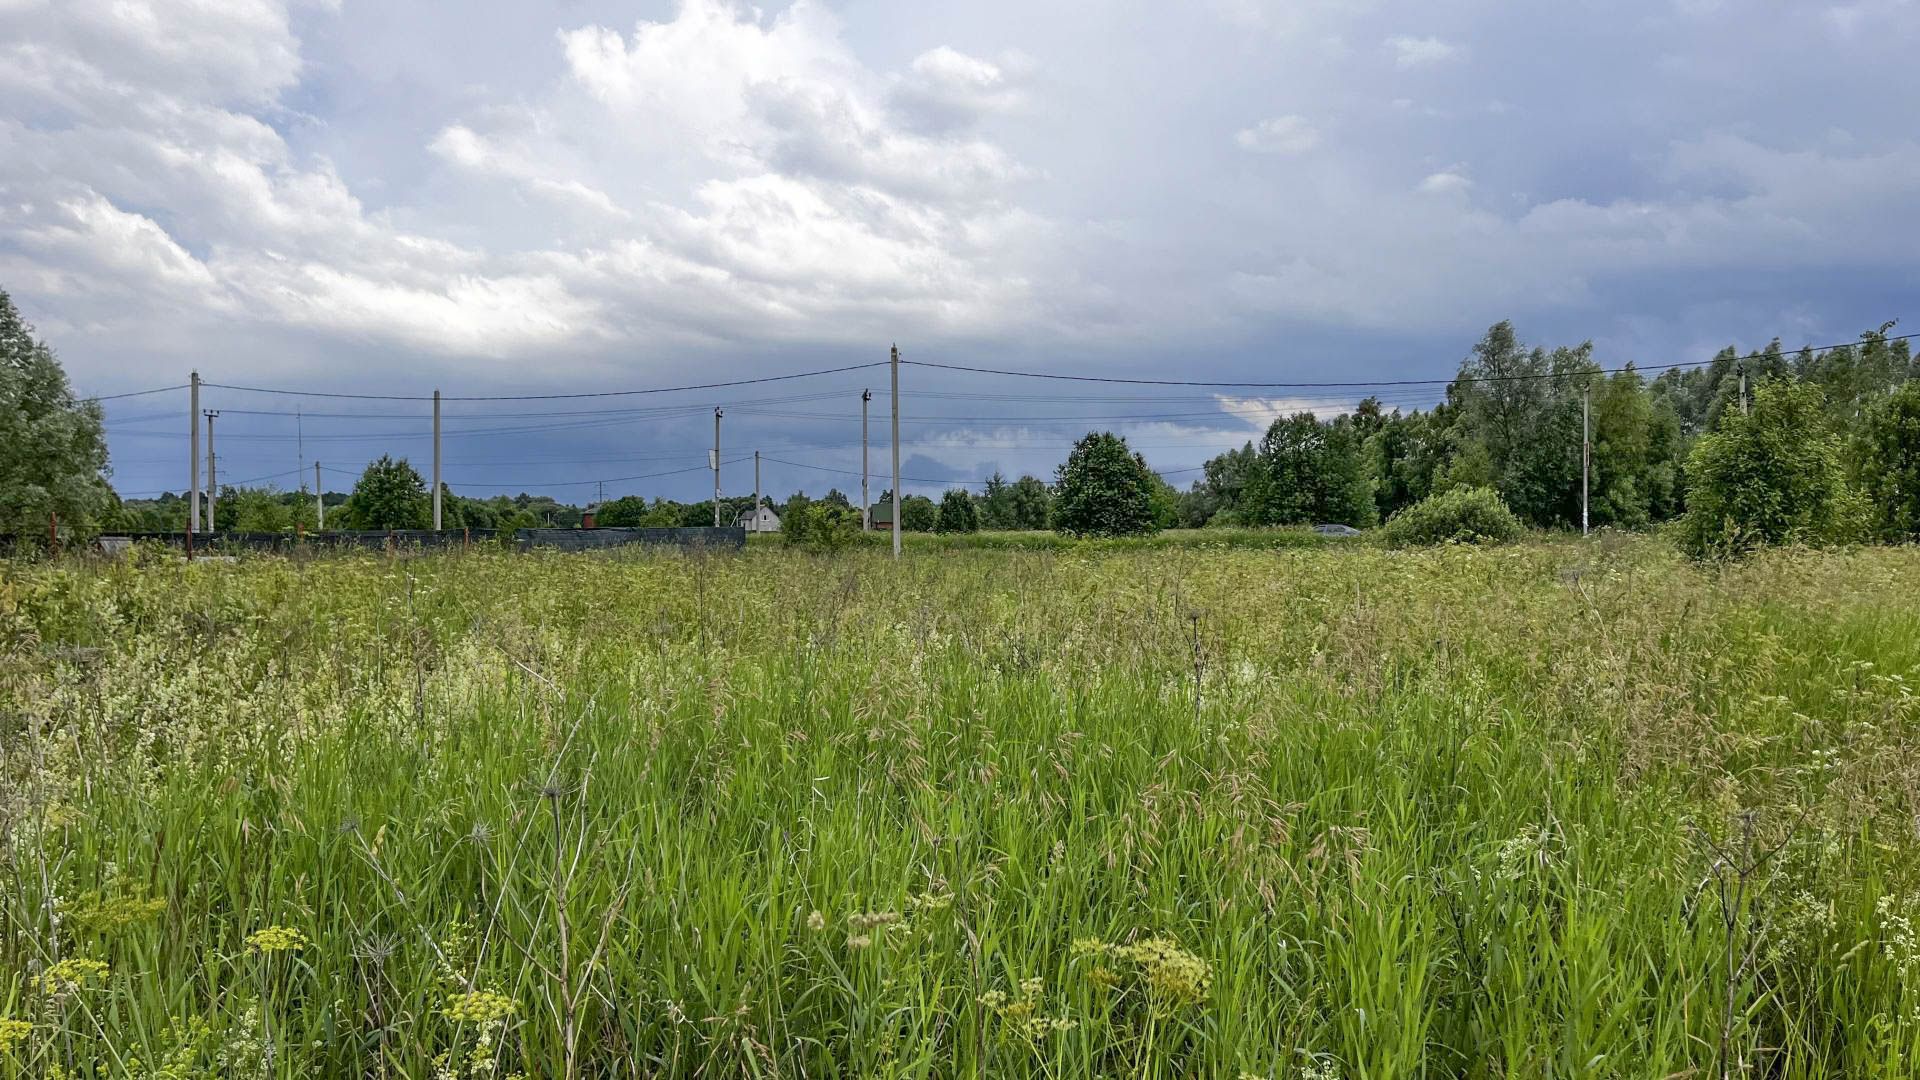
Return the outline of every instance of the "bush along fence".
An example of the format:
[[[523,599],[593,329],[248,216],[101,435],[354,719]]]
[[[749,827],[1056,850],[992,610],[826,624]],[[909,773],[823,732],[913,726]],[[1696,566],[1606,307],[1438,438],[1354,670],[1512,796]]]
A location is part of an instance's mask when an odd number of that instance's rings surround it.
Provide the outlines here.
[[[116,554],[137,544],[161,544],[191,554],[221,554],[243,552],[287,552],[322,549],[393,550],[448,550],[511,540],[518,550],[551,549],[563,551],[586,551],[634,545],[666,546],[689,550],[743,550],[747,531],[741,527],[695,527],[689,528],[518,529],[380,530],[305,532],[226,532],[198,535],[182,531],[113,533],[86,540],[56,535],[0,534],[0,551],[40,553],[85,550]]]

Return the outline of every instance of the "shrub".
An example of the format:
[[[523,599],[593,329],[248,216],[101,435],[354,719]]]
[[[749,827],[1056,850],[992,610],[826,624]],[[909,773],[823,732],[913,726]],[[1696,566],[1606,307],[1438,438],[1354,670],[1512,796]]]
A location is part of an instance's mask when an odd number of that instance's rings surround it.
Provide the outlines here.
[[[1129,449],[1124,438],[1110,433],[1090,433],[1078,442],[1058,471],[1053,519],[1057,531],[1076,536],[1108,537],[1147,534],[1156,531],[1153,502],[1156,480],[1142,457]]]
[[[809,551],[823,553],[841,550],[855,543],[860,535],[860,511],[832,503],[816,502],[793,508],[781,519],[781,534],[786,543]]]
[[[1764,545],[1794,543],[1820,546],[1852,539],[1860,530],[1865,509],[1845,481],[1838,439],[1825,429],[1823,395],[1818,387],[1775,380],[1759,386],[1749,414],[1725,414],[1719,430],[1701,437],[1688,460],[1688,509],[1680,527],[1680,546],[1694,557],[1734,556]]]
[[[1518,539],[1525,530],[1497,492],[1488,487],[1460,487],[1427,497],[1395,514],[1381,530],[1382,537],[1391,547],[1452,543],[1502,543]]]

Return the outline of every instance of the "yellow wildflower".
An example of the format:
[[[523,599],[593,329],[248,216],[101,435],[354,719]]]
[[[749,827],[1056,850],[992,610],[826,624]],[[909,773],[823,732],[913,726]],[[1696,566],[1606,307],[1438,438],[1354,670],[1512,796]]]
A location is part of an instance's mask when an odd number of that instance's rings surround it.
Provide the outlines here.
[[[25,1043],[31,1032],[32,1026],[30,1022],[16,1019],[0,1018],[0,1054],[9,1054]]]
[[[102,961],[80,958],[71,958],[54,964],[32,980],[36,989],[45,994],[57,995],[84,988],[92,982],[104,980],[108,972],[108,966]]]
[[[1119,948],[1114,953],[1137,964],[1151,992],[1166,1003],[1196,1005],[1207,999],[1213,976],[1210,967],[1205,960],[1185,950],[1169,938],[1155,937],[1136,944]]]
[[[246,940],[249,950],[256,953],[265,954],[284,951],[299,952],[310,943],[301,931],[293,928],[274,926],[264,928],[248,936]]]
[[[467,1022],[485,1024],[503,1020],[516,1012],[517,1004],[504,994],[490,991],[472,991],[451,996],[443,1014],[457,1022]]]

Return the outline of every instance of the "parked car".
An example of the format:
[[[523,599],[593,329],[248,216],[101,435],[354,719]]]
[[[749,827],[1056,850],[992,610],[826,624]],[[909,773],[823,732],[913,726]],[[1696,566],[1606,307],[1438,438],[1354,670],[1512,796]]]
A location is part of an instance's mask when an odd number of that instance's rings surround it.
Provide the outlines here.
[[[1337,537],[1355,537],[1361,535],[1360,530],[1344,524],[1318,524],[1313,527],[1315,532],[1321,535]]]

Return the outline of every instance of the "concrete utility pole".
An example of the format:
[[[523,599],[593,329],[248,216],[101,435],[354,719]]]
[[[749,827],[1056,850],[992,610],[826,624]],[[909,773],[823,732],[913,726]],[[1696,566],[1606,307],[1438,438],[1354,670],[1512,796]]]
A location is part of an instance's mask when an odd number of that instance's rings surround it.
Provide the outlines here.
[[[891,405],[892,427],[891,431],[893,486],[892,503],[892,553],[896,560],[900,557],[904,500],[901,486],[900,463],[900,429],[899,353],[896,343],[891,350]]]
[[[752,531],[759,532],[761,520],[760,513],[762,491],[761,484],[760,451],[756,450],[754,454],[754,506],[751,519],[752,525]]]
[[[868,410],[871,397],[871,389],[865,389],[862,395],[862,480],[861,488],[862,532],[870,531]]]
[[[714,527],[721,527],[721,483],[720,464],[721,442],[721,419],[724,412],[719,408],[714,409],[714,445],[712,453],[712,461],[714,477]]]
[[[436,389],[433,394],[433,476],[432,509],[433,530],[438,531],[442,529],[442,497],[441,412],[441,392]]]
[[[1747,380],[1744,362],[1738,365],[1739,382],[1738,387],[1740,409],[1743,416],[1748,414],[1747,387]]]
[[[199,435],[200,419],[200,377],[195,370],[191,373],[190,412],[190,492],[188,528],[190,532],[198,532],[200,528],[200,439]]]
[[[1582,532],[1585,537],[1589,532],[1589,485],[1591,448],[1590,425],[1590,385],[1583,388],[1583,435],[1582,458]]]
[[[317,459],[314,465],[316,509],[316,531],[323,531],[325,527],[324,522],[324,501],[321,474],[321,464]]]
[[[214,421],[220,413],[216,410],[207,410],[204,414],[206,418],[207,439],[207,532],[211,534],[217,532],[217,519],[215,512],[217,501],[216,463],[214,443]]]

